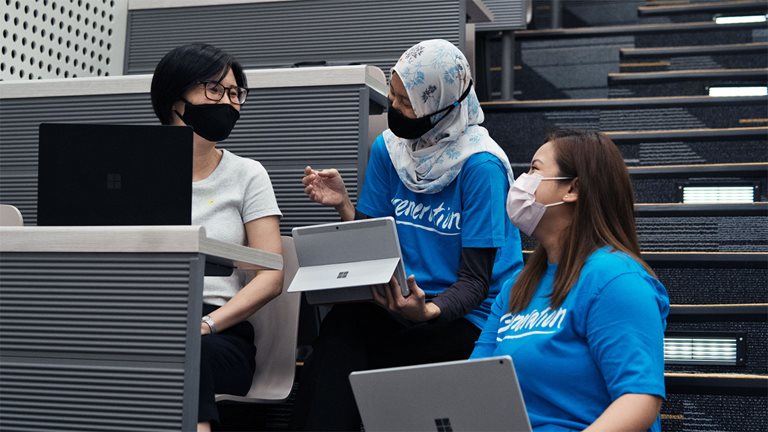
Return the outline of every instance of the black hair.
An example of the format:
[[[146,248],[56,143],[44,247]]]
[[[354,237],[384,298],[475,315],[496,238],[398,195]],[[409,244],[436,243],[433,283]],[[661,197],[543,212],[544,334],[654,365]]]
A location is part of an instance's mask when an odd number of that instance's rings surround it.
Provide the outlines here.
[[[210,80],[219,81],[223,78],[231,67],[238,86],[247,88],[246,78],[242,67],[233,56],[211,45],[200,43],[192,43],[175,48],[166,54],[157,65],[154,72],[151,85],[151,101],[156,115],[162,124],[171,124],[173,104],[181,99],[187,90],[201,81]]]

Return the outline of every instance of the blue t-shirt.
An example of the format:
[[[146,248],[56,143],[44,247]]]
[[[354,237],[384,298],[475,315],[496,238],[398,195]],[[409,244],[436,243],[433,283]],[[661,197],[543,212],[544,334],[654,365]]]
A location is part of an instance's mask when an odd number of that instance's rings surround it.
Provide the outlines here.
[[[501,284],[523,266],[519,232],[507,219],[505,207],[507,193],[509,186],[506,172],[499,159],[488,153],[477,153],[467,159],[456,179],[437,194],[425,194],[412,192],[401,182],[388,154],[382,135],[373,143],[362,190],[357,205],[358,210],[372,217],[392,216],[396,221],[406,272],[414,275],[418,285],[429,296],[436,296],[457,281],[462,248],[499,248],[496,255],[488,296],[484,302],[465,317],[478,327],[482,329]]]
[[[582,430],[596,420],[611,403],[624,394],[647,394],[665,397],[664,376],[663,339],[669,307],[669,300],[665,287],[648,273],[639,263],[626,254],[604,247],[591,254],[581,271],[579,278],[560,307],[552,310],[549,301],[557,265],[549,265],[528,307],[519,313],[509,314],[509,297],[513,280],[508,281],[498,296],[471,358],[479,358],[497,355],[511,355],[514,363],[532,427],[538,431]],[[651,430],[660,431],[660,421],[658,417]]]

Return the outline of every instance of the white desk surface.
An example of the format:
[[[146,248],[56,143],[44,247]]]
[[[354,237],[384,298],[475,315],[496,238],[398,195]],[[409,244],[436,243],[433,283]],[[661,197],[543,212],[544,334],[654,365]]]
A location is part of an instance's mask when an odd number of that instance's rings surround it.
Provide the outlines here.
[[[109,253],[199,253],[232,261],[237,268],[245,270],[272,269],[282,269],[283,264],[282,255],[207,238],[203,226],[106,226],[84,227],[33,227],[0,227],[0,252],[42,252]]]
[[[388,88],[384,72],[376,66],[364,65],[306,67],[296,68],[254,69],[245,70],[250,89],[296,87],[318,87],[340,85],[365,85],[381,95],[386,96]],[[27,81],[22,80],[16,81],[0,82],[0,99],[72,96],[150,93],[152,74],[99,77],[61,78]]]

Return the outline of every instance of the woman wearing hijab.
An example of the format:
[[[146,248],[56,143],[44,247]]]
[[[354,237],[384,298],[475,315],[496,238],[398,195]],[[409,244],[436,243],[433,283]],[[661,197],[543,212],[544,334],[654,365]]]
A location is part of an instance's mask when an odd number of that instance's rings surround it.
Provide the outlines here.
[[[485,119],[472,85],[471,73],[466,58],[455,46],[444,40],[427,40],[409,48],[391,70],[388,118],[390,128],[374,141],[357,209],[351,202],[337,169],[315,170],[307,166],[303,181],[307,195],[315,202],[336,208],[343,220],[390,216],[395,218],[411,294],[404,298],[396,281],[373,290],[375,302],[334,305],[323,322],[312,353],[304,367],[294,414],[294,428],[310,430],[360,430],[360,419],[347,376],[352,371],[468,358],[502,282],[522,267],[520,235],[505,216],[506,195],[513,178],[507,156],[479,124]]]

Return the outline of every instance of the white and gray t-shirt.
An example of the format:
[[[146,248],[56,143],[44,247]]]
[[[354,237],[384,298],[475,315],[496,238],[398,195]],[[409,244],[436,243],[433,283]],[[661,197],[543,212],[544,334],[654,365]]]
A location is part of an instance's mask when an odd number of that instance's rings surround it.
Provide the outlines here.
[[[272,215],[282,216],[278,207],[270,179],[266,170],[258,161],[238,156],[226,150],[222,150],[223,154],[220,163],[207,178],[192,183],[192,224],[204,226],[208,237],[218,240],[247,246],[247,240],[244,224],[253,220]],[[244,285],[244,275],[236,271],[230,277],[205,277],[203,295],[203,302],[215,305],[222,305],[237,293]]]

